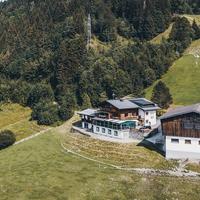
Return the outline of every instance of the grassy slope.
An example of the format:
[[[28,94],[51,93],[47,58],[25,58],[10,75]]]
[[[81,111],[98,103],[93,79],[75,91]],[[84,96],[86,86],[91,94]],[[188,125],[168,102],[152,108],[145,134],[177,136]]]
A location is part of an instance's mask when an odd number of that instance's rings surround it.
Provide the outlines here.
[[[45,126],[38,126],[36,122],[34,121],[29,121],[31,113],[31,110],[28,108],[23,107],[17,104],[4,104],[0,106],[0,130],[5,130],[5,129],[13,131],[16,135],[16,137],[17,141],[24,138],[29,136],[46,128]]]
[[[192,24],[194,20],[195,20],[197,24],[200,24],[200,15],[181,15],[187,18],[190,22]]]
[[[128,167],[136,167],[162,169],[171,169],[177,166],[175,162],[168,161],[161,155],[155,151],[153,151],[142,146],[138,146],[137,144],[121,144],[109,142],[102,141],[84,136],[83,135],[70,133],[68,132],[65,136],[65,147],[86,156],[103,161],[107,163],[114,164],[119,166]]]
[[[167,30],[157,36],[150,41],[155,44],[160,44],[162,41],[162,39],[168,39],[169,37],[169,35],[172,29],[173,24],[170,24],[170,25]]]
[[[191,46],[181,58],[176,61],[166,74],[162,77],[162,81],[164,81],[169,88],[174,100],[174,104],[179,105],[186,105],[195,103],[200,102],[200,92],[199,94],[200,88],[199,80],[200,74],[200,59],[194,57],[193,53],[197,51],[198,48],[199,50],[200,44],[200,40],[193,42]],[[154,84],[154,85],[147,89],[146,92],[146,96],[147,98],[151,98],[152,90],[155,83]]]
[[[4,161],[0,163],[1,174],[0,179],[0,192],[1,200],[16,200],[39,199],[51,200],[56,199],[71,199],[75,200],[96,199],[118,199],[122,200],[133,199],[183,199],[181,200],[191,199],[195,200],[199,199],[200,192],[199,187],[199,182],[194,180],[168,177],[158,177],[137,175],[133,173],[123,172],[111,169],[77,157],[64,153],[61,148],[58,134],[50,132],[21,144],[2,151],[0,153],[0,160]]]

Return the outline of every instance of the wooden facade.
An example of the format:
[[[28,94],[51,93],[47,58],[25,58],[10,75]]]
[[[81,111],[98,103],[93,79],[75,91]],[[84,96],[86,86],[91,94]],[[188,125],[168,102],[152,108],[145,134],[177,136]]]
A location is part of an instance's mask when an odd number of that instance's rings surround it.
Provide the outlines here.
[[[114,119],[125,120],[138,119],[138,110],[137,108],[133,109],[118,109],[113,106],[110,104],[107,103],[105,104],[101,107],[101,111],[107,113],[107,117],[106,118],[110,119],[110,118]]]
[[[161,120],[162,130],[164,134],[164,135],[168,136],[187,137],[196,138],[200,138],[200,114],[194,113],[190,113],[182,115],[181,115]]]

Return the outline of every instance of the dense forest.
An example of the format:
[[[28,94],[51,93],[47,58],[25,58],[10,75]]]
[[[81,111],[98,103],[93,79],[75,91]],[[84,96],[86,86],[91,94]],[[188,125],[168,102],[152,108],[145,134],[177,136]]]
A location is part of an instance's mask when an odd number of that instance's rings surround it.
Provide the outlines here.
[[[142,96],[144,89],[162,76],[168,69],[172,62],[178,58],[194,39],[200,38],[200,29],[195,22],[191,25],[187,19],[178,15],[183,13],[194,14],[200,14],[200,2],[195,0],[92,0],[10,0],[0,3],[0,102],[16,102],[26,106],[30,106],[33,110],[32,117],[42,124],[51,124],[61,120],[65,120],[72,116],[74,109],[97,105],[105,99],[112,98],[114,93],[116,97],[121,97],[131,93],[137,96]],[[149,41],[165,30],[173,21],[174,23],[169,39],[163,39],[162,44],[154,44]],[[96,45],[87,45],[88,19],[90,13],[91,19],[92,41]]]

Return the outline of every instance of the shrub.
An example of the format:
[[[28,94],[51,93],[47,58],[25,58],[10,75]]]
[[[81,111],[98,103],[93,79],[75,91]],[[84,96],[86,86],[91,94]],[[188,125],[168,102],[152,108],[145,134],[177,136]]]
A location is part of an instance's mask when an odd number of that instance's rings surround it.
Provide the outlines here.
[[[32,114],[32,118],[33,120],[37,120],[38,124],[43,125],[51,125],[59,121],[58,112],[58,105],[57,105],[52,102],[48,102],[42,101],[43,102],[39,102],[36,106],[34,106]]]
[[[42,84],[43,83],[39,83],[34,86],[33,87],[30,92],[29,95],[27,102],[27,105],[31,107],[33,107],[37,104],[42,101],[53,101],[54,99],[54,94],[52,89],[50,85]]]
[[[65,95],[67,96],[65,96],[60,99],[59,114],[60,119],[63,121],[70,119],[73,116],[74,112],[75,102],[73,95],[67,94]]]
[[[0,134],[0,150],[5,148],[14,144],[16,140],[15,135],[12,131],[8,130],[3,130],[5,131],[1,131]]]

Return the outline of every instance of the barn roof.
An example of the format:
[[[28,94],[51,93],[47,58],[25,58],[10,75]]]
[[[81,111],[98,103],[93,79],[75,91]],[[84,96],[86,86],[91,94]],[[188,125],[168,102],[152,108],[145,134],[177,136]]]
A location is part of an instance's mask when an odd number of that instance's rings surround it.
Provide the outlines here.
[[[196,113],[200,114],[200,103],[198,104],[191,105],[189,106],[179,107],[173,110],[168,112],[162,116],[161,117],[160,119],[162,120],[165,119],[172,118],[177,116],[186,114],[191,113]]]

